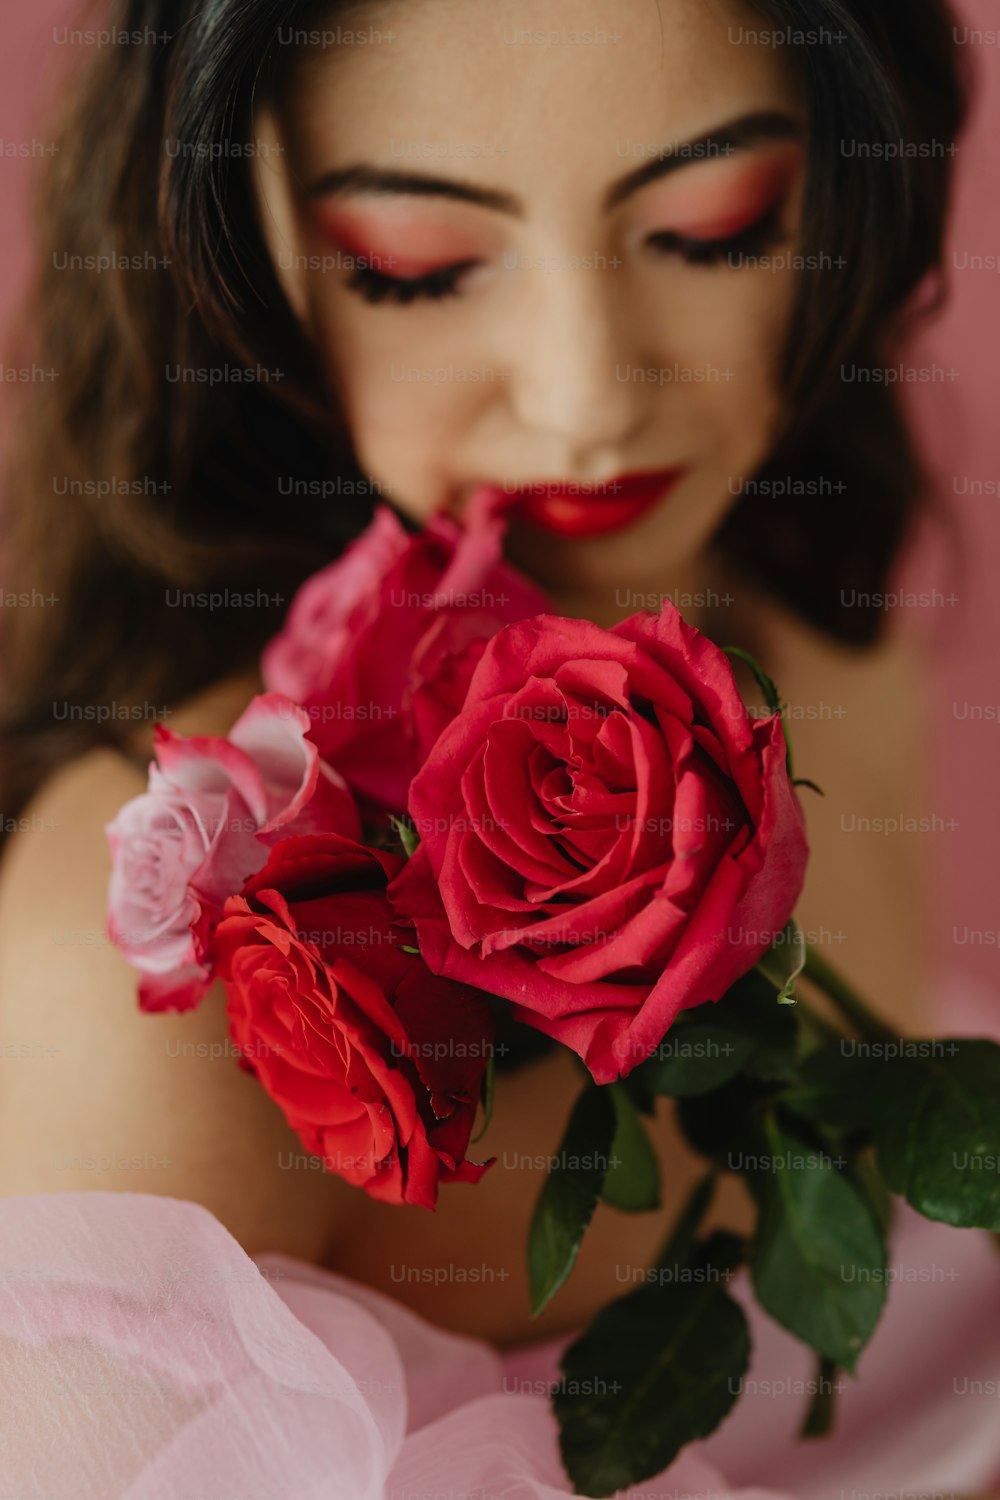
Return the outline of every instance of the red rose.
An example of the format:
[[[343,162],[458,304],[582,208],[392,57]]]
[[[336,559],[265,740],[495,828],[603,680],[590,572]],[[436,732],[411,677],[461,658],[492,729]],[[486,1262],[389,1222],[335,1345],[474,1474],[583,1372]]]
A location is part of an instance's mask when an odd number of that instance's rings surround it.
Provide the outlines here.
[[[267,863],[226,906],[215,936],[216,963],[227,988],[230,1028],[245,1065],[256,1074],[311,1153],[323,1158],[329,1169],[384,1201],[436,1205],[438,1182],[476,1182],[489,1165],[464,1160],[493,1036],[493,1017],[483,995],[429,973],[420,957],[401,948],[414,937],[395,923],[385,888],[402,863],[399,856],[365,847],[343,836],[319,834],[285,839],[274,846]]]
[[[421,953],[434,971],[512,1000],[516,1016],[576,1050],[600,1084],[626,1074],[658,1045],[680,1010],[716,999],[753,966],[783,928],[801,890],[808,853],[800,805],[787,773],[781,717],[753,721],[739,695],[728,658],[667,604],[659,615],[637,614],[608,632],[589,622],[544,616],[507,626],[489,643],[473,676],[462,711],[445,729],[411,787],[409,811],[422,843],[390,889],[390,900],[415,922]]]
[[[411,535],[388,507],[380,505],[368,530],[338,559],[306,581],[293,600],[284,628],[267,647],[261,660],[265,684],[303,704],[311,724],[311,736],[326,759],[336,766],[369,815],[403,812],[410,780],[440,729],[458,707],[485,641],[503,625],[545,609],[545,597],[502,558],[503,507],[492,491],[480,490],[470,502],[463,527],[441,513],[421,532]]]

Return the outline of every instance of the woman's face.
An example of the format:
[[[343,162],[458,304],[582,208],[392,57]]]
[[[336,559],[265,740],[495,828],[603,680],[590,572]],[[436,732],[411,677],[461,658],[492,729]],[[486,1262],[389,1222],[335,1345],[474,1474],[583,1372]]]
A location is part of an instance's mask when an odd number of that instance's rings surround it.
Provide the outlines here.
[[[403,512],[422,522],[441,507],[459,516],[478,484],[535,492],[511,511],[510,551],[554,592],[601,594],[667,589],[690,572],[741,488],[772,448],[783,413],[775,379],[793,295],[804,179],[805,108],[782,48],[761,44],[760,20],[725,0],[392,0],[327,22],[328,37],[296,56],[280,99],[257,117],[255,135],[271,147],[256,157],[262,223],[288,300],[318,351],[330,391],[345,410],[359,466]],[[635,489],[615,482],[638,473],[654,477]],[[570,489],[561,499],[543,489],[557,482]]]

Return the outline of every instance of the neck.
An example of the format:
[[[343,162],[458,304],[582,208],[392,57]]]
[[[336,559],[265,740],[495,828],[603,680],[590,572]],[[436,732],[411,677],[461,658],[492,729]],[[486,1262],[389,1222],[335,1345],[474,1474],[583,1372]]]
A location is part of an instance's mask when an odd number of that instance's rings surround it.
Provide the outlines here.
[[[724,559],[714,554],[706,554],[679,567],[672,568],[654,583],[635,591],[636,605],[629,608],[624,591],[594,590],[583,588],[547,588],[554,612],[573,618],[587,619],[608,629],[642,607],[654,607],[661,599],[675,604],[686,622],[720,645],[737,644],[752,652],[760,636],[759,601],[754,592]]]

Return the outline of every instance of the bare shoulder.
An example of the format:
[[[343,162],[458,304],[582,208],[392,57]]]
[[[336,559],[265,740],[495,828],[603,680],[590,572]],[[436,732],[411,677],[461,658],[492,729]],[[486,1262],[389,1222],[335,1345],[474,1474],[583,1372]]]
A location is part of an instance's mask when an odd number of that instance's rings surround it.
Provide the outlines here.
[[[221,986],[215,985],[195,1012],[144,1016],[136,1004],[136,975],[105,935],[110,853],[104,828],[124,803],[146,789],[144,773],[113,751],[97,750],[82,757],[53,776],[23,811],[0,867],[0,1195],[100,1188],[155,1193],[199,1201],[212,1210],[251,1253],[272,1248],[319,1260],[338,1233],[346,1185],[313,1167],[283,1117],[253,1078],[237,1065],[229,1038]],[[230,725],[183,710],[187,733],[223,733]],[[214,703],[217,720],[230,711]]]

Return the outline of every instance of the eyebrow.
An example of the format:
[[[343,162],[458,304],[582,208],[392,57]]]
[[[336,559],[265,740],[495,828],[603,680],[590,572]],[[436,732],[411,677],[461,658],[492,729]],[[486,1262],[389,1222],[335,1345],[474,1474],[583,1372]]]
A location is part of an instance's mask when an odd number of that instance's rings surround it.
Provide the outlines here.
[[[801,124],[791,115],[772,111],[744,115],[690,140],[668,147],[611,185],[604,197],[603,206],[606,213],[652,182],[710,158],[729,156],[766,142],[802,139]],[[472,204],[517,217],[524,217],[524,204],[512,194],[454,179],[362,164],[356,164],[324,173],[307,191],[307,197],[395,194],[443,198]]]

